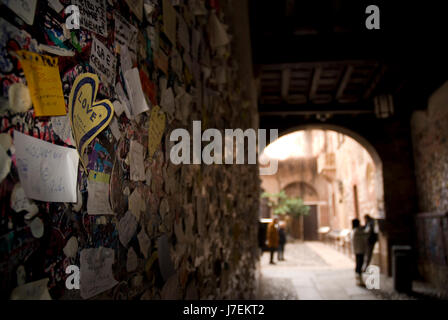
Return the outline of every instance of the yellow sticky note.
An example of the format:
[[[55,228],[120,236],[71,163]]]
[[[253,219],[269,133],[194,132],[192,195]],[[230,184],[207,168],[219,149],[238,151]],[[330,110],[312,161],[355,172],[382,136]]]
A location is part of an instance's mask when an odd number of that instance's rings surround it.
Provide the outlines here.
[[[87,145],[103,130],[107,127],[113,116],[114,110],[112,103],[108,100],[95,101],[99,85],[99,80],[97,75],[90,73],[86,73],[80,75],[76,78],[70,93],[69,102],[69,116],[73,134],[80,157],[82,163],[85,167],[82,156]]]
[[[58,58],[39,54],[23,50],[21,50],[16,53],[18,53],[22,67],[24,71],[34,108],[35,114],[37,116],[55,116],[66,115],[66,111],[58,65]]]
[[[166,115],[161,110],[160,112],[160,107],[156,105],[152,108],[150,116],[149,124],[148,137],[148,148],[149,158],[151,159],[158,147],[161,141],[163,133],[165,129],[165,125]]]

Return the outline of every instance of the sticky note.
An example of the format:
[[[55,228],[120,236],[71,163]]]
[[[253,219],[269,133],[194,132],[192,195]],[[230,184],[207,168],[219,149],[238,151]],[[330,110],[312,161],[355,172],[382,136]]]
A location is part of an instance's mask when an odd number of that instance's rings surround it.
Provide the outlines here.
[[[161,112],[159,106],[154,106],[151,111],[148,133],[148,148],[149,158],[151,159],[160,144],[165,127],[166,116],[165,113]]]
[[[24,71],[34,108],[36,116],[51,116],[66,115],[66,111],[58,65],[58,58],[22,50],[21,50],[16,53],[18,53],[21,64]]]

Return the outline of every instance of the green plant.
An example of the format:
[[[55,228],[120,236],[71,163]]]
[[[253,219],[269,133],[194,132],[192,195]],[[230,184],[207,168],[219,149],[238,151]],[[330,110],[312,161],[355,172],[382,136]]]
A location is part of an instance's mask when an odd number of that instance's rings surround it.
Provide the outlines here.
[[[296,217],[302,215],[306,215],[309,213],[310,207],[304,204],[303,200],[299,197],[288,197],[283,189],[282,191],[273,194],[265,192],[260,197],[268,199],[268,206],[272,208],[275,215],[288,215]]]

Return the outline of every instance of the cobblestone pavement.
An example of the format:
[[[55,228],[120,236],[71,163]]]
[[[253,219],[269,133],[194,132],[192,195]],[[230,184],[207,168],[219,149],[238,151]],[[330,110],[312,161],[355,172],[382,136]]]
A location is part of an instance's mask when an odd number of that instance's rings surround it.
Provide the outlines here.
[[[261,258],[261,268],[259,296],[260,299],[283,299],[316,300],[373,300],[382,299],[382,295],[371,290],[356,285],[354,270],[354,262],[346,256],[332,248],[320,242],[299,242],[286,244],[285,257],[286,261],[276,261],[276,254],[275,257],[276,265],[269,265],[269,253],[265,252]]]
[[[266,252],[262,255],[260,263],[260,273],[258,299],[273,300],[402,300],[423,300],[448,299],[447,295],[439,292],[425,283],[414,281],[413,286],[413,292],[409,294],[395,292],[393,288],[393,279],[381,273],[380,280],[380,290],[370,290],[356,285],[354,270],[354,261],[344,254],[321,242],[296,242],[286,244],[285,255],[286,261],[276,261],[277,255],[275,254],[276,265],[269,265],[270,254]]]

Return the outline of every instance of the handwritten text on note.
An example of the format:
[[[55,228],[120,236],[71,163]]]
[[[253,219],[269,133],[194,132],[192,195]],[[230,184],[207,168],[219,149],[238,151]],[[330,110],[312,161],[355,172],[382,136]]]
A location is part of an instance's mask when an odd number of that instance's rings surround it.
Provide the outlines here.
[[[14,131],[14,144],[16,151],[16,158],[19,176],[22,185],[28,198],[38,200],[52,202],[77,202],[77,196],[76,188],[79,156],[75,149],[58,146],[16,131]]]

